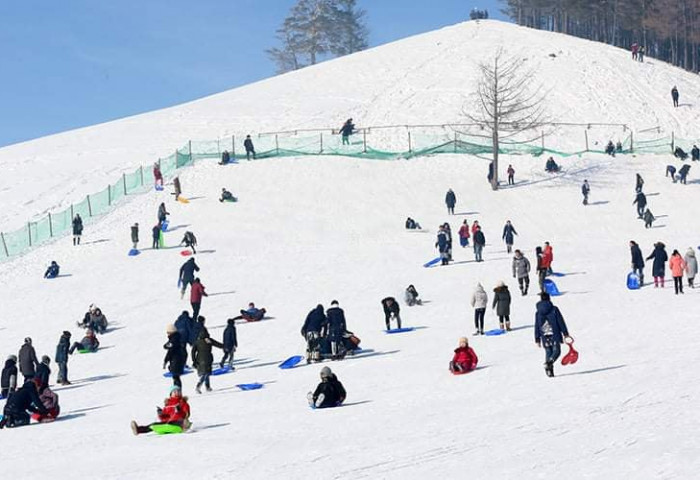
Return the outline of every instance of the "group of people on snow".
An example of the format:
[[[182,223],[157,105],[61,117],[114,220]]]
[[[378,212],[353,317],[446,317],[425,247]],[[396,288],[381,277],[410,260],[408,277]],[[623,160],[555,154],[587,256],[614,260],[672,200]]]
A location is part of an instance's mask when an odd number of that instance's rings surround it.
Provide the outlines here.
[[[359,348],[359,340],[352,332],[348,331],[344,311],[340,308],[337,300],[333,300],[329,309],[324,312],[324,308],[320,303],[308,313],[301,330],[301,335],[306,341],[306,363],[319,362],[326,358],[333,360],[342,360],[347,353],[351,353]]]
[[[685,275],[688,283],[688,287],[694,288],[694,279],[697,274],[698,268],[698,264],[694,250],[689,247],[683,257],[678,250],[674,249],[670,258],[667,253],[665,244],[662,242],[655,242],[653,252],[645,259],[637,242],[630,240],[631,263],[632,272],[639,277],[639,285],[644,285],[644,276],[645,260],[653,260],[652,269],[652,274],[655,288],[661,287],[665,287],[666,267],[667,261],[674,281],[674,287],[676,296],[683,293],[683,276]]]

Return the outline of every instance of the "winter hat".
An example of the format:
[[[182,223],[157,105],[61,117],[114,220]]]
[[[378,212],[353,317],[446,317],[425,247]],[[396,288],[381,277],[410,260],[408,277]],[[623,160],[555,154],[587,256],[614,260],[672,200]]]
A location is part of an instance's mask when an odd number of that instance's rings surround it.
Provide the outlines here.
[[[236,324],[235,323],[235,319],[234,318],[230,318],[227,320],[227,324],[232,325]]]
[[[332,307],[333,305],[338,306],[339,304],[337,300],[333,300],[331,303]]]
[[[174,324],[168,324],[166,328],[166,332],[167,334],[171,334],[177,332],[177,329]]]
[[[325,378],[329,378],[332,374],[332,372],[330,368],[326,366],[324,367],[323,367],[320,373],[320,377],[323,379]]]
[[[32,343],[32,339],[30,337],[26,337],[24,340],[24,343],[27,344],[31,345]]]
[[[463,342],[466,345],[468,345],[468,339],[465,337],[460,337],[459,342],[457,342],[461,345]]]
[[[548,301],[550,300],[550,296],[549,294],[545,292],[541,292],[539,295],[542,301]]]
[[[695,255],[694,251],[692,247],[689,247],[688,252],[687,250],[687,255],[694,257],[695,257]]]
[[[67,337],[71,337],[71,332],[69,331],[63,331],[63,336]]]
[[[10,360],[16,363],[17,361],[17,356],[13,354],[12,354],[7,357],[7,360]]]
[[[41,363],[47,365],[49,365],[51,361],[49,357],[47,355],[43,355],[45,356],[42,356]]]
[[[497,285],[499,287],[505,287],[506,285],[504,281],[500,281]]]
[[[173,393],[174,392],[178,391],[177,392],[181,393],[181,387],[176,385],[173,385],[169,390],[169,393],[170,397]]]

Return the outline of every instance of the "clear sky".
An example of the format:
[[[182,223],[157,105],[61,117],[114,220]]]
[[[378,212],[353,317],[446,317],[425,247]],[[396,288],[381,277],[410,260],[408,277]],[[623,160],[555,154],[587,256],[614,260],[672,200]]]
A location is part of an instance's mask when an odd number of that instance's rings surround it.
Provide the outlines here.
[[[26,0],[0,2],[0,146],[173,105],[249,83],[273,75],[276,69],[263,51],[275,45],[274,33],[295,0]],[[371,47],[466,20],[472,7],[487,8],[492,18],[502,18],[499,0],[358,0],[359,5],[367,11]]]

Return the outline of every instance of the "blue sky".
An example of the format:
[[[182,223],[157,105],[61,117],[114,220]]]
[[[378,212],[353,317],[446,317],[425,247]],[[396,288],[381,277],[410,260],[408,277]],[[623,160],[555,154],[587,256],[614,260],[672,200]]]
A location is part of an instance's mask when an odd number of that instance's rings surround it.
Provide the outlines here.
[[[263,51],[275,45],[274,32],[296,0],[27,0],[0,2],[0,17],[3,27],[0,31],[0,146],[173,105],[249,83],[273,75],[276,69]],[[466,20],[472,7],[488,8],[492,17],[501,18],[499,0],[485,0],[472,3],[461,0],[358,0],[359,5],[367,10],[371,47]]]

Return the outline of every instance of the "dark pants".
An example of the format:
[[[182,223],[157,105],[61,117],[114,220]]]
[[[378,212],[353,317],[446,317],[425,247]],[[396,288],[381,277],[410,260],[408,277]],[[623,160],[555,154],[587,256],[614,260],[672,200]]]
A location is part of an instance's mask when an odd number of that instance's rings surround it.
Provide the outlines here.
[[[508,185],[514,185],[514,176],[512,175],[508,175]]]
[[[529,285],[530,281],[529,276],[524,276],[526,277],[522,277],[518,278],[519,287],[523,295],[526,295],[529,288]]]
[[[643,268],[641,268],[633,267],[633,273],[637,274],[640,280],[640,285],[642,285],[644,279]]]
[[[583,205],[587,205],[588,203],[588,196],[589,195],[585,194],[583,196]]]
[[[558,359],[561,353],[561,347],[559,343],[552,339],[549,343],[546,338],[544,343],[545,355],[545,361],[553,363]]]
[[[191,248],[194,254],[196,254],[196,251],[194,245],[188,242],[184,245],[187,247]]]
[[[638,204],[637,205],[637,213],[639,218],[643,218],[644,213],[646,205]]]
[[[683,287],[682,276],[678,277],[674,276],[673,278],[674,282],[675,293],[677,294],[679,293],[683,293]]]
[[[153,238],[152,248],[155,249],[159,249],[159,238]]]
[[[182,388],[182,384],[180,374],[175,374],[174,372],[172,376],[173,380],[173,385]]]
[[[505,322],[509,324],[510,322],[509,315],[499,315],[499,323],[502,330]]]
[[[448,214],[450,214],[454,215],[454,206],[449,206],[449,205],[447,206]]]
[[[474,322],[476,330],[480,332],[481,333],[483,333],[484,326],[485,308],[477,308],[474,312]]]
[[[204,373],[206,374],[200,375],[199,380],[197,384],[197,388],[201,387],[204,383],[205,387],[209,390],[211,388],[210,385],[210,374],[208,373]]]
[[[389,330],[391,329],[390,323],[392,314],[390,313],[386,313],[385,311],[385,317],[386,329]],[[397,328],[401,329],[401,321],[400,316],[397,312],[396,314],[393,314],[397,322]]]
[[[674,107],[678,107],[679,103],[679,101],[677,97],[674,97],[673,100]]]
[[[511,253],[512,251],[512,245],[513,247],[512,243],[510,244],[506,244],[507,248],[507,253]]]
[[[246,153],[247,160],[250,160],[251,153],[254,159],[256,159],[256,154],[254,150],[255,149],[248,150],[247,148]]]
[[[542,270],[538,270],[538,276],[539,284],[541,291],[541,292],[545,292],[544,283],[547,273],[547,269],[540,269]]]
[[[59,369],[57,382],[60,383],[68,380],[67,371],[68,373],[67,366],[67,361],[65,362],[58,362]]]
[[[201,303],[202,302],[191,302],[192,309],[193,311],[192,318],[196,320],[198,317],[200,311]]]
[[[234,356],[235,350],[228,350],[224,349],[224,354],[220,364],[222,368],[228,359],[228,365],[232,367],[233,366]]]
[[[688,285],[690,288],[694,288],[694,277],[689,277],[688,280]]]

